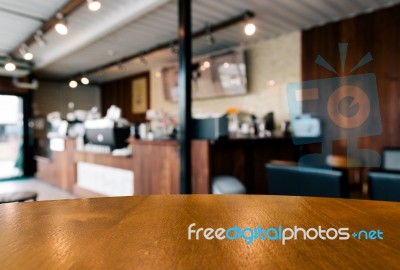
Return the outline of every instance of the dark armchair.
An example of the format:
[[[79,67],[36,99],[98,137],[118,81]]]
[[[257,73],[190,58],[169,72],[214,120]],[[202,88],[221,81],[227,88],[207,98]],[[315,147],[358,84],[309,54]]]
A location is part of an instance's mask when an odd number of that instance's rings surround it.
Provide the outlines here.
[[[400,148],[384,148],[382,152],[383,160],[382,165],[382,169],[378,171],[370,171],[368,174],[369,188],[369,192],[372,200],[393,201],[400,201]]]
[[[267,163],[266,167],[268,178],[268,188],[270,194],[281,195],[315,196],[318,197],[348,197],[348,191],[345,179],[342,172],[329,169],[325,169],[309,167],[301,167]]]

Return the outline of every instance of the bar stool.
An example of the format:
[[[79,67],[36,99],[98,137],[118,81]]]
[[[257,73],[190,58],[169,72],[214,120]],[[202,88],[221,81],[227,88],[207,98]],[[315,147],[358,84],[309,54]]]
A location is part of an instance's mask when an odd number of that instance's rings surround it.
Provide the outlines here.
[[[30,201],[28,200],[36,201],[37,199],[38,194],[35,192],[29,191],[25,191],[27,192],[18,192],[12,193],[0,194],[0,204],[4,203],[21,202]]]
[[[224,176],[218,176],[213,178],[212,181],[212,194],[246,194],[246,189],[242,182],[240,181],[236,178],[232,176],[226,175],[222,175]]]

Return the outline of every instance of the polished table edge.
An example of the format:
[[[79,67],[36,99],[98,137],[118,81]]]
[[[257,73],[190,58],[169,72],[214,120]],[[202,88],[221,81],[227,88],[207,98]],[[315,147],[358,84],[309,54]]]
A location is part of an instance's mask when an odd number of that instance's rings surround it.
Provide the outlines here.
[[[43,204],[58,203],[73,202],[75,203],[81,201],[83,202],[99,200],[132,200],[148,198],[162,198],[162,197],[171,199],[172,198],[197,198],[215,197],[222,198],[227,197],[231,198],[234,197],[238,199],[242,199],[243,198],[248,199],[267,198],[295,200],[302,200],[306,202],[313,202],[317,201],[330,202],[328,201],[335,202],[348,203],[350,204],[355,203],[359,203],[367,205],[375,205],[380,204],[385,205],[400,206],[400,202],[389,201],[369,200],[360,199],[338,198],[319,197],[307,196],[298,196],[276,195],[269,195],[247,194],[246,195],[240,194],[169,194],[147,195],[121,196],[106,196],[94,193],[91,195],[95,196],[98,195],[98,197],[84,198],[78,198],[57,200],[35,201],[26,203],[33,204]],[[21,204],[13,204],[17,206]],[[4,206],[4,204],[0,206],[0,207]]]

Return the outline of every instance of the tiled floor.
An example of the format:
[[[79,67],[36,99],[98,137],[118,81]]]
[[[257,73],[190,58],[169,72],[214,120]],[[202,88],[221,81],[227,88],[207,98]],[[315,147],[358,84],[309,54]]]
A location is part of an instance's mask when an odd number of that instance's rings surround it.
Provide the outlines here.
[[[32,179],[23,180],[5,181],[0,181],[0,194],[4,193],[8,193],[26,191],[34,191],[38,193],[38,201],[70,199],[78,198],[78,197],[63,190],[41,181],[32,178]]]

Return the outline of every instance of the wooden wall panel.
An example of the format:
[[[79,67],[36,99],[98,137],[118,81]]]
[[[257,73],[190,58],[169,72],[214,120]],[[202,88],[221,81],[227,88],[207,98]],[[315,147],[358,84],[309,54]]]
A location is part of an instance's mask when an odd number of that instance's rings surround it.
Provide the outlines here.
[[[12,82],[12,78],[10,77],[0,77],[0,94],[19,95],[27,94],[30,91],[27,89],[21,89],[14,86]]]
[[[107,113],[107,109],[112,105],[116,105],[122,109],[122,117],[127,119],[131,122],[145,122],[145,114],[132,114],[132,97],[131,88],[132,80],[141,77],[145,77],[147,81],[147,92],[148,108],[150,105],[150,81],[149,72],[145,72],[147,73],[140,74],[114,81],[105,83],[101,85],[101,95],[102,111],[104,115]]]
[[[214,176],[227,175],[234,176],[244,184],[249,194],[268,194],[268,182],[265,165],[272,160],[279,160],[294,161],[298,159],[298,148],[294,146],[290,137],[273,137],[271,138],[237,139],[219,140],[210,143],[209,158],[210,170],[209,175],[210,181]]]
[[[380,152],[384,146],[400,146],[400,26],[400,4],[383,10],[334,23],[304,31],[302,37],[302,77],[303,81],[335,77],[337,75],[314,63],[316,58],[319,54],[338,71],[340,76],[349,75],[351,68],[369,51],[373,57],[373,61],[365,65],[351,74],[375,73],[377,80],[378,91],[382,122],[383,133],[378,136],[360,138],[358,143],[360,148],[369,148]],[[348,43],[347,59],[344,71],[341,70],[338,43]],[[343,154],[346,150],[346,141],[341,141],[334,144],[334,153]],[[304,112],[314,109],[304,106]]]
[[[192,143],[192,193],[197,194],[209,194],[211,189],[210,176],[211,157],[210,148],[210,143],[205,140],[193,140]]]

